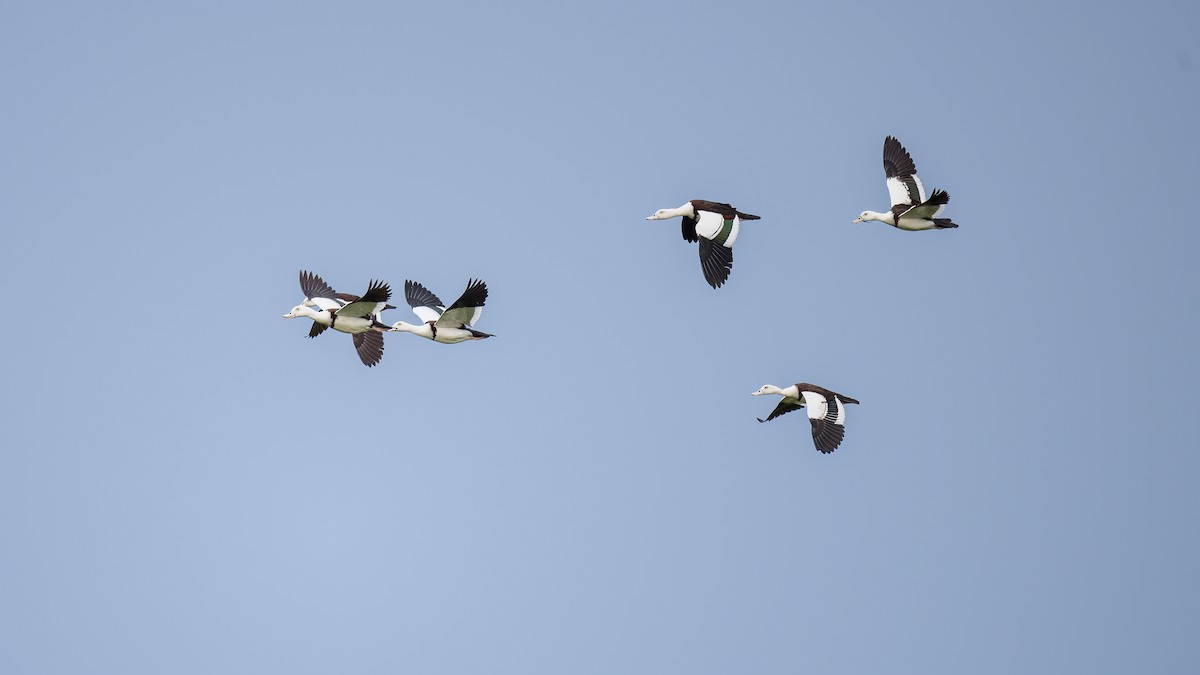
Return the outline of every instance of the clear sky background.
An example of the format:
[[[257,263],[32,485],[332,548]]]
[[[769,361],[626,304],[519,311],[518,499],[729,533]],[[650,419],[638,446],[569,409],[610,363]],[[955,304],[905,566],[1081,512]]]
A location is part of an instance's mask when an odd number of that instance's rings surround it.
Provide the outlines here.
[[[140,673],[1186,673],[1200,661],[1196,411],[1200,59],[1197,3],[622,3],[5,3],[0,10],[0,207],[8,294],[0,490],[0,672],[17,674]],[[492,291],[479,328],[498,337],[451,347],[394,333],[379,368],[363,368],[343,333],[307,340],[308,321],[279,318],[300,300],[299,269],[355,294],[379,277],[398,290],[387,321],[412,320],[399,289],[409,277],[451,301],[474,275]],[[910,149],[926,186],[949,190],[955,231],[909,233],[851,218],[888,207],[880,150],[889,133]],[[676,221],[646,222],[647,214],[695,198],[726,201],[763,219],[743,226],[729,284],[711,290]],[[813,382],[857,398],[838,452],[817,454],[803,415],[758,425],[778,400],[748,396],[764,383]]]

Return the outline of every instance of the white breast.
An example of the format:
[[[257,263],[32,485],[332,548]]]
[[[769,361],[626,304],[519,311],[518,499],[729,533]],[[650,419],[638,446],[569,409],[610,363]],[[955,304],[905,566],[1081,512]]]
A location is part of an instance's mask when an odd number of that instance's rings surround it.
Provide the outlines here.
[[[723,218],[719,215],[712,212],[702,211],[698,213],[696,228],[697,234],[709,239],[716,235],[723,225]]]
[[[700,211],[698,215],[696,227],[696,231],[698,235],[710,240],[714,239],[723,227],[724,223],[723,217],[719,214],[707,211]],[[740,229],[740,219],[735,216],[733,219],[733,224],[732,229],[724,243],[727,248],[732,248]]]

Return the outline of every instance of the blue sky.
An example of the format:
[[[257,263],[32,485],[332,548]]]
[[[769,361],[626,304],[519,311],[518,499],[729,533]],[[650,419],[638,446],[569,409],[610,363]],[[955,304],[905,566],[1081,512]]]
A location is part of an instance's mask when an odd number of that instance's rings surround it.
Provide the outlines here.
[[[1134,7],[924,4],[904,18],[895,2],[802,8],[789,3],[428,4],[228,3],[11,3],[0,10],[5,262],[0,277],[21,309],[9,322],[0,478],[0,671],[16,673],[933,673],[1190,672],[1197,660],[1197,446],[1188,431],[1196,369],[1196,111],[1200,96],[1199,9],[1186,3],[1141,3]],[[364,369],[344,334],[306,340],[307,324],[279,318],[300,299],[298,270],[310,269],[344,292],[414,278],[449,301],[475,276],[492,290],[479,327],[497,338],[452,346],[391,334],[380,367]],[[957,231],[912,233],[850,219],[888,206],[879,153],[888,133],[909,147],[926,187],[947,189]],[[729,284],[709,289],[676,221],[646,222],[645,215],[695,198],[725,201],[763,218],[742,227]],[[859,399],[836,454],[815,453],[803,416],[756,424],[776,402],[748,396],[761,385],[811,381]]]

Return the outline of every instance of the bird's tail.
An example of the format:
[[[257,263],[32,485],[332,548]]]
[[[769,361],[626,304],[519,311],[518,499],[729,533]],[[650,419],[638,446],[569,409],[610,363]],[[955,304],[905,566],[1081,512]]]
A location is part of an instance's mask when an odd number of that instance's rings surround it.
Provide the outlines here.
[[[936,229],[946,229],[955,228],[959,227],[958,224],[954,223],[948,218],[934,218],[933,221]]]

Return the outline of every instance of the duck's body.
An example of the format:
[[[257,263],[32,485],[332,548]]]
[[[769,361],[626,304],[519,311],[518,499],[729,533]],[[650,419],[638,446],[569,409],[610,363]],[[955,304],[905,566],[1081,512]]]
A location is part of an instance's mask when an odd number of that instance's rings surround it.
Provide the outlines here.
[[[307,337],[315,337],[328,328],[352,335],[354,344],[361,361],[370,368],[381,361],[384,347],[382,333],[389,330],[389,326],[379,321],[380,313],[391,305],[386,304],[391,295],[390,287],[384,282],[372,280],[367,291],[361,297],[335,293],[316,275],[302,271],[300,275],[302,290],[305,294],[305,302],[283,315],[285,319],[304,317],[310,318],[315,324]]]
[[[302,270],[300,274],[300,284],[305,297],[301,304],[307,307],[314,307],[325,310],[338,310],[351,303],[360,300],[360,296],[335,291],[320,277],[314,273]],[[323,321],[315,318],[308,337],[315,338],[332,325],[331,315],[327,315]],[[386,304],[374,315],[378,321],[380,312],[387,309],[395,309],[394,305]]]
[[[916,175],[915,164],[909,154],[896,138],[887,136],[884,143],[883,160],[887,185],[892,206],[889,212],[864,211],[852,222],[879,221],[902,230],[913,231],[958,228],[949,218],[939,218],[949,200],[949,194],[936,188],[927,200],[921,180]]]
[[[660,220],[682,217],[682,235],[685,241],[699,244],[699,253],[702,269],[707,282],[714,288],[720,287],[728,279],[732,266],[732,249],[740,230],[740,222],[744,220],[758,220],[759,216],[740,212],[729,204],[702,200],[691,200],[682,206],[671,209],[659,209],[646,220]]]
[[[445,308],[439,298],[419,283],[409,280],[405,281],[405,296],[410,306],[422,323],[413,325],[400,320],[391,326],[390,331],[409,333],[444,344],[452,344],[469,340],[478,340],[494,336],[474,329],[470,326],[480,318],[488,293],[486,285],[482,280],[471,279],[463,294],[450,307]]]
[[[784,414],[807,407],[815,446],[821,453],[831,453],[839,446],[844,436],[845,408],[844,404],[859,404],[857,400],[812,384],[798,383],[787,387],[782,388],[768,384],[751,394],[755,396],[774,394],[784,397],[766,419],[757,419],[760,423],[770,421]]]

